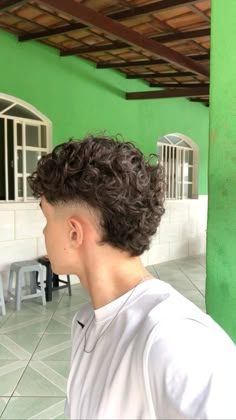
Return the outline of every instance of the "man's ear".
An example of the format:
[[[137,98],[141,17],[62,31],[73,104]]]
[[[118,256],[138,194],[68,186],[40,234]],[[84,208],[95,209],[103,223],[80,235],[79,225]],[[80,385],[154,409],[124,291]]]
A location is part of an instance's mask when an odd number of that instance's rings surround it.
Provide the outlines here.
[[[72,218],[71,217],[68,221],[69,225],[69,234],[71,245],[76,248],[77,248],[82,244],[83,238],[83,229],[81,224],[78,219]]]

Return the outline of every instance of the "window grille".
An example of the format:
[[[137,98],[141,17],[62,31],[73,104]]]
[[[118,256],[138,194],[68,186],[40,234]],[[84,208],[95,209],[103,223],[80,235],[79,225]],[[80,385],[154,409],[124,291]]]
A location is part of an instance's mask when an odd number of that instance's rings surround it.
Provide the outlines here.
[[[166,199],[174,199],[178,200],[192,198],[196,198],[196,185],[194,185],[194,176],[196,176],[196,170],[194,170],[194,150],[189,143],[178,135],[168,135],[161,138],[158,142],[158,154],[164,167],[166,179]]]

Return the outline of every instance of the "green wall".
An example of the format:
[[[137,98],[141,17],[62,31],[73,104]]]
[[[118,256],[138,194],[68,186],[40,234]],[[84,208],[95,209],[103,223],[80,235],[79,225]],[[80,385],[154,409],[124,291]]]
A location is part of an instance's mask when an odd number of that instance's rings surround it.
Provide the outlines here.
[[[90,132],[105,130],[107,134],[114,134],[121,133],[125,138],[136,142],[145,154],[156,152],[156,140],[165,134],[176,132],[182,133],[189,137],[199,145],[200,155],[199,188],[199,194],[207,194],[208,127],[209,109],[198,103],[192,103],[186,99],[173,99],[130,101],[124,100],[124,91],[148,90],[148,85],[141,81],[133,80],[126,80],[123,75],[113,70],[96,70],[95,65],[76,57],[60,57],[57,50],[35,42],[19,43],[14,35],[1,31],[0,36],[1,53],[0,58],[0,92],[15,96],[32,104],[53,121],[54,145],[70,137],[80,137]]]
[[[212,0],[212,9],[211,50],[211,87],[210,98],[211,102],[210,117],[209,178],[209,193],[207,251],[207,272],[206,295],[207,310],[210,314],[230,335],[236,343],[236,221],[236,86],[235,79],[236,57],[235,53],[236,33],[236,5],[235,0],[227,0],[227,4],[221,0]]]

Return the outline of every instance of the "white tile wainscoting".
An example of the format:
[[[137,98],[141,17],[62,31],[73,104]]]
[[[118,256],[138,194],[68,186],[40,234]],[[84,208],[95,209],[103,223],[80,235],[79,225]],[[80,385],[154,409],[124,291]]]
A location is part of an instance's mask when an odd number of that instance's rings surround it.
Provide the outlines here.
[[[151,265],[179,258],[205,253],[206,245],[207,205],[207,196],[200,196],[198,200],[187,200],[175,201],[168,200],[165,204],[166,211],[157,232],[154,236],[149,250],[143,254],[142,259],[145,265]],[[12,262],[36,258],[45,254],[46,252],[42,231],[45,223],[45,219],[39,207],[38,201],[33,203],[0,203],[0,271],[2,272],[4,280],[7,280],[9,267]],[[78,283],[78,277],[72,276],[72,283]],[[7,286],[7,281],[3,281],[5,289]]]
[[[208,196],[199,196],[199,199],[179,200],[167,200],[165,203],[165,213],[162,218],[160,226],[157,231],[152,240],[151,246],[149,250],[143,254],[142,258],[143,262],[146,266],[161,263],[167,261],[194,255],[199,254],[204,254],[206,251],[206,240],[207,218]]]

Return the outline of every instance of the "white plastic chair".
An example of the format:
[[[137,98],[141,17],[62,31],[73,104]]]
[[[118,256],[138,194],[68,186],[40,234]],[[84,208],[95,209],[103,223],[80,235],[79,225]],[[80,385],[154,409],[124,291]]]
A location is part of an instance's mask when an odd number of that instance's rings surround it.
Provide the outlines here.
[[[12,296],[15,298],[16,308],[17,311],[21,309],[21,301],[32,298],[41,296],[43,305],[46,305],[45,292],[45,287],[43,278],[42,267],[38,261],[34,260],[28,261],[22,261],[11,264],[9,277],[8,292],[8,300]],[[27,295],[22,295],[22,289],[24,281],[25,273],[31,273],[31,282],[35,284],[31,284],[31,294]],[[32,275],[35,273],[38,273],[40,288],[37,293],[36,281],[36,277]],[[14,272],[16,275],[16,286],[13,294],[13,282]]]

